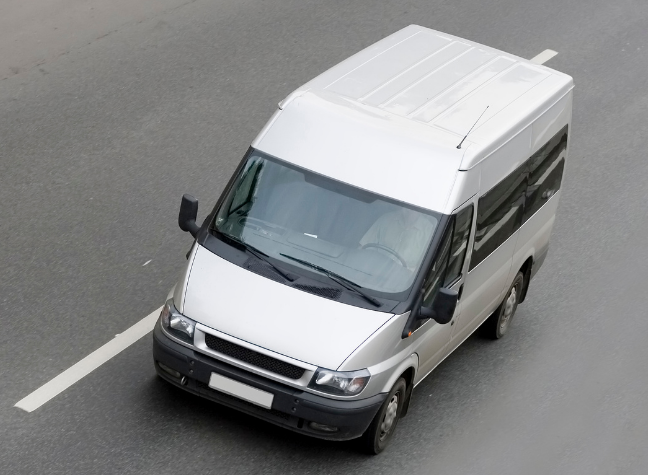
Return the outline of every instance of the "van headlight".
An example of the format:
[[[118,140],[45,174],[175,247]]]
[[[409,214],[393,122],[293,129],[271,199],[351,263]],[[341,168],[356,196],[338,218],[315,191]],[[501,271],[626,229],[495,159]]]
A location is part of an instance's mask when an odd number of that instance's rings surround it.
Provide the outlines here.
[[[163,307],[160,317],[162,327],[170,334],[179,339],[188,343],[193,343],[193,339],[196,322],[178,312],[174,305],[173,300],[169,299]]]
[[[309,385],[311,389],[338,395],[351,396],[359,394],[366,386],[371,376],[367,369],[349,372],[338,372],[319,368],[315,373]]]

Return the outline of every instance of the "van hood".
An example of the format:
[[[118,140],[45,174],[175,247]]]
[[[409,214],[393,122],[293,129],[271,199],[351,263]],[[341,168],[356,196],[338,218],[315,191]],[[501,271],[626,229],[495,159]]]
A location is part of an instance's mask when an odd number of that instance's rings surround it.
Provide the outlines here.
[[[206,326],[261,347],[310,364],[330,369],[337,369],[354,350],[394,315],[392,314],[355,307],[311,294],[268,279],[231,263],[202,247],[198,246],[186,288],[183,312],[186,316]]]

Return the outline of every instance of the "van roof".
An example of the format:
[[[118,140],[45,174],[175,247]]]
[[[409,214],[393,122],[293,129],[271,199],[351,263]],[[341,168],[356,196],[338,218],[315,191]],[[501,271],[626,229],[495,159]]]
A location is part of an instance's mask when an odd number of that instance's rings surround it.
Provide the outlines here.
[[[338,122],[356,128],[356,142],[384,141],[378,155],[384,155],[381,165],[387,164],[390,152],[393,163],[387,168],[429,169],[432,164],[437,174],[445,169],[444,184],[439,182],[439,192],[449,194],[456,171],[470,169],[493,150],[499,147],[573,87],[572,79],[567,75],[504,52],[476,43],[416,25],[410,25],[363,50],[318,76],[289,95],[279,106],[283,111],[276,120],[298,128],[308,122],[321,131],[320,144],[329,155],[337,153],[331,148],[341,132]],[[317,155],[311,147],[308,159],[297,157],[285,150],[278,156],[345,181],[351,178],[343,172],[338,177],[330,165],[318,170]],[[351,156],[345,157],[344,166],[365,170],[376,163],[377,155],[365,154],[359,151]],[[395,191],[391,180],[389,196],[421,205],[426,199]],[[262,132],[257,142],[274,143],[271,125]],[[411,153],[406,141],[418,143],[417,148],[429,146],[427,153]],[[407,136],[407,140],[395,142],[385,136],[390,133]],[[317,131],[309,130],[309,141],[312,146],[317,147]],[[459,151],[456,147],[474,124],[474,128]],[[429,194],[424,207],[439,209],[438,198],[432,208]],[[380,192],[370,183],[364,183],[365,187]],[[347,151],[351,143],[342,143]]]

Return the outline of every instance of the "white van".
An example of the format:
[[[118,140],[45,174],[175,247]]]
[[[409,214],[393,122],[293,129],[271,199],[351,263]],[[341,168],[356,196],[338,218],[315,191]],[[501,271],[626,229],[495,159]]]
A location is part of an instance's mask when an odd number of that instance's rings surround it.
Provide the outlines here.
[[[498,50],[418,26],[409,26],[347,59],[289,95],[256,138],[214,208],[200,227],[196,222],[197,201],[188,195],[183,196],[179,226],[196,237],[183,274],[170,294],[154,332],[154,360],[157,373],[167,381],[193,393],[297,432],[326,439],[346,440],[359,437],[371,453],[383,451],[409,406],[413,388],[481,325],[492,338],[502,338],[545,257],[559,199],[571,119],[573,78]]]

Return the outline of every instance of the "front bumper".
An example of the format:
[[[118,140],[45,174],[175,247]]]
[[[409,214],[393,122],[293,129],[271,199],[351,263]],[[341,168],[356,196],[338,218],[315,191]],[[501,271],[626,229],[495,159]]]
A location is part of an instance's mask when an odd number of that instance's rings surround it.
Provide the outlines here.
[[[153,331],[153,353],[156,371],[161,378],[187,391],[291,430],[322,439],[337,440],[347,440],[359,437],[365,432],[387,395],[379,394],[365,399],[348,401],[331,399],[310,393],[264,378],[215,359],[186,347],[175,342],[164,334],[158,321]],[[272,409],[269,410],[213,389],[207,386],[212,372],[274,394]],[[337,427],[337,432],[324,432],[309,427],[310,422]],[[187,379],[181,385],[181,378],[177,378],[160,368],[159,363],[178,372]]]

